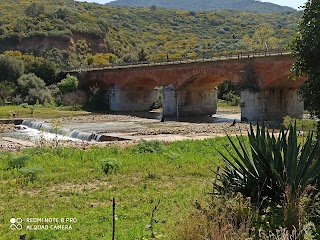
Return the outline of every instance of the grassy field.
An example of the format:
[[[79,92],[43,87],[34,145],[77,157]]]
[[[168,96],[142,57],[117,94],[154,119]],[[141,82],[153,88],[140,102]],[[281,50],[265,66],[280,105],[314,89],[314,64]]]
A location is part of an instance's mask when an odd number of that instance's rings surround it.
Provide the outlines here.
[[[160,204],[154,214],[157,221],[154,225],[154,229],[159,239],[174,239],[179,221],[187,217],[193,208],[190,202],[203,198],[210,189],[214,175],[211,170],[221,163],[220,159],[215,149],[225,150],[227,143],[227,138],[218,138],[210,140],[173,142],[169,144],[152,146],[143,143],[139,145],[126,148],[110,147],[102,148],[80,149],[64,148],[66,149],[38,148],[28,149],[18,155],[27,155],[31,158],[25,162],[27,167],[42,169],[36,176],[35,180],[31,181],[16,168],[8,168],[10,161],[16,154],[0,153],[1,190],[0,223],[0,239],[19,239],[19,234],[27,233],[27,239],[111,239],[112,229],[112,198],[116,198],[116,212],[118,219],[116,223],[116,239],[150,239],[151,231],[146,227],[150,222],[152,210],[159,200]],[[66,230],[26,230],[28,226],[39,225],[44,223],[26,223],[27,218],[76,218],[76,222],[66,225],[71,225],[72,229]],[[118,171],[107,174],[101,169],[101,160],[108,158],[117,159],[120,163]],[[20,218],[24,220],[22,230],[10,230],[10,218]]]
[[[26,118],[39,117],[37,118],[46,117],[46,118],[61,117],[74,116],[81,115],[90,114],[90,112],[80,110],[76,111],[69,106],[63,107],[47,107],[40,105],[31,106],[29,105],[19,105],[17,106],[0,106],[0,119],[3,118],[11,118],[14,113],[16,118]]]

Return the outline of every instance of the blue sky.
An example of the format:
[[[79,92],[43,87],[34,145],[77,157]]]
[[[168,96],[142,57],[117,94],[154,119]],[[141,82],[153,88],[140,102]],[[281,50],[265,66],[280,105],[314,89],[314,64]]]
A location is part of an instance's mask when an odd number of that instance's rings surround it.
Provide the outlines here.
[[[285,6],[289,6],[298,9],[299,6],[304,5],[304,2],[305,4],[306,0],[261,0],[261,2],[271,2],[280,5]],[[103,4],[106,3],[110,2],[112,0],[85,0],[88,2],[94,2]],[[83,0],[77,0],[80,1],[85,1]]]

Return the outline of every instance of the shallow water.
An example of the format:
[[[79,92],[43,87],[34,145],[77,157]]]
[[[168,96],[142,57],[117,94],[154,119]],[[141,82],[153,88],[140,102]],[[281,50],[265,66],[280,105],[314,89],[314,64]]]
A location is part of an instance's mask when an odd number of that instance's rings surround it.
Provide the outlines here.
[[[74,137],[80,138],[82,140],[94,140],[100,138],[96,136],[89,136],[93,134],[95,135],[102,133],[133,133],[143,131],[147,129],[155,129],[155,128],[180,126],[184,123],[204,123],[233,122],[236,118],[236,122],[240,122],[240,113],[228,110],[229,111],[219,111],[215,114],[211,116],[180,118],[179,120],[167,118],[165,122],[160,122],[161,117],[161,113],[142,113],[142,115],[136,114],[131,118],[125,120],[113,121],[89,122],[77,122],[63,123],[59,131],[60,135],[49,133],[51,127],[48,119],[35,119],[35,123],[29,123],[27,129],[24,125],[24,129],[9,133],[0,134],[0,136],[4,136],[22,139],[33,139],[40,140],[41,138],[46,139],[71,140],[78,141]]]
[[[57,134],[50,133],[48,132],[40,131],[36,129],[29,128],[22,125],[19,125],[17,126],[25,129],[6,133],[0,133],[0,137],[9,137],[26,140],[31,139],[38,141],[42,139],[47,140],[62,140],[81,141],[78,139],[69,137]]]

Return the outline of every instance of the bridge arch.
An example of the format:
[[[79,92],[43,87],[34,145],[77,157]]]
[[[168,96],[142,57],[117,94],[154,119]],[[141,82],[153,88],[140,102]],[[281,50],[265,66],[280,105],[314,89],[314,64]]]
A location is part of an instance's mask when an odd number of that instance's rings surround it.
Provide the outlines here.
[[[117,111],[145,111],[151,109],[159,100],[159,92],[156,87],[159,85],[158,82],[151,78],[147,77],[132,77],[121,86],[116,85],[110,88],[109,93],[109,100],[110,110]]]

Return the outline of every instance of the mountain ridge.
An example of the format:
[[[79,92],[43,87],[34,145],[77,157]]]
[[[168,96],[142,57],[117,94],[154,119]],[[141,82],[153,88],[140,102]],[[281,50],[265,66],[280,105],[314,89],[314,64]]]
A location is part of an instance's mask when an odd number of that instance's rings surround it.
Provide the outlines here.
[[[148,1],[140,0],[116,0],[104,5],[111,6],[119,6],[142,7],[151,7],[153,6],[172,9],[178,9],[192,11],[198,11],[227,10],[242,11],[262,13],[284,12],[291,11],[297,11],[290,7],[277,5],[272,3],[256,1],[257,0],[226,0],[222,1],[218,0],[201,0],[203,1],[195,0],[190,0],[182,2],[178,0],[152,0]]]

